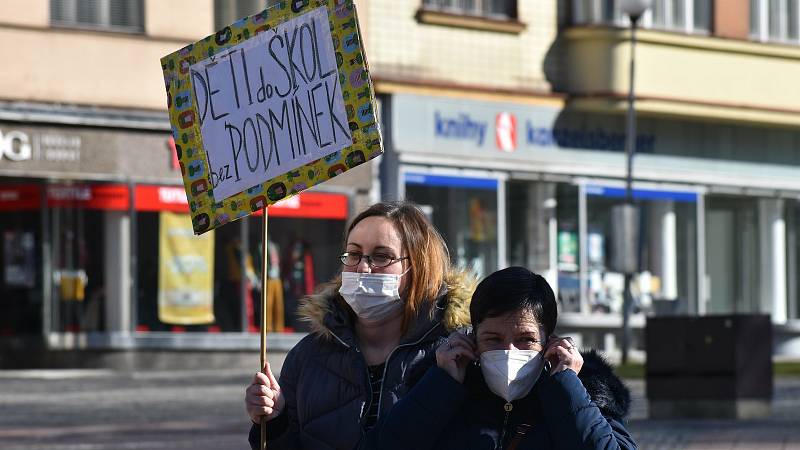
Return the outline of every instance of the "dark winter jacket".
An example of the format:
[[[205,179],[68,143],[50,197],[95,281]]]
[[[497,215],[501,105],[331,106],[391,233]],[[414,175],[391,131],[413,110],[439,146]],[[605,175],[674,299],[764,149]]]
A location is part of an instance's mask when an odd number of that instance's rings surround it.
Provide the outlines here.
[[[360,444],[359,450],[429,449],[488,450],[501,449],[570,450],[575,449],[632,450],[638,448],[622,423],[630,402],[628,391],[606,362],[593,351],[584,355],[585,362],[579,376],[569,369],[555,374],[543,373],[529,395],[513,402],[509,408],[506,401],[492,393],[485,384],[479,367],[471,365],[464,384],[459,383],[437,366],[431,367],[426,375],[365,437]]]
[[[359,349],[348,306],[338,294],[339,283],[331,283],[323,288],[319,293],[304,300],[299,309],[299,316],[310,323],[312,332],[300,341],[287,355],[280,374],[279,383],[286,400],[286,408],[280,416],[267,422],[269,449],[353,450],[364,434],[363,423],[369,410],[372,398],[367,364]],[[450,332],[469,323],[469,302],[474,286],[473,280],[465,273],[454,272],[447,276],[439,298],[426,304],[397,347],[392,351],[386,360],[379,403],[379,418],[407,393],[435,362],[435,349]],[[253,425],[249,438],[252,449],[259,449],[260,427]]]

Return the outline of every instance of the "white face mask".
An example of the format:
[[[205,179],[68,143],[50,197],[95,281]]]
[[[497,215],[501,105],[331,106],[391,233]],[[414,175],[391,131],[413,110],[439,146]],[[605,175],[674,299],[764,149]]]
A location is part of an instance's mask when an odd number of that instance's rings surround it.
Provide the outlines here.
[[[541,374],[544,364],[543,352],[532,350],[515,350],[495,350],[483,352],[480,356],[481,371],[487,385],[492,392],[509,402],[524,397],[529,393]]]
[[[403,306],[399,292],[400,279],[402,275],[396,274],[384,274],[349,272],[342,272],[342,283],[339,292],[344,299],[362,321],[369,322],[377,322],[399,311]]]

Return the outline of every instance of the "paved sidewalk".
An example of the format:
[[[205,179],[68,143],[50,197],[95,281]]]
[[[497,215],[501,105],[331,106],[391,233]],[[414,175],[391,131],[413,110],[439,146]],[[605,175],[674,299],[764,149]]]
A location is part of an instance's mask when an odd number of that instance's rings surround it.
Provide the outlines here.
[[[647,420],[647,401],[644,395],[644,381],[631,379],[627,383],[632,392],[633,400],[632,410],[628,425],[640,448],[644,450],[670,450],[674,449],[699,450],[745,449],[762,450],[800,450],[800,378],[776,378],[771,417],[763,419],[741,420]]]
[[[245,449],[249,423],[242,402],[244,388],[252,378],[252,372],[236,370],[131,372],[116,372],[105,370],[37,370],[33,371],[0,371],[0,450],[210,450]],[[634,398],[628,426],[642,450],[687,450],[756,449],[761,450],[800,449],[800,378],[777,378],[771,418],[757,420],[648,420],[643,380],[628,381]]]

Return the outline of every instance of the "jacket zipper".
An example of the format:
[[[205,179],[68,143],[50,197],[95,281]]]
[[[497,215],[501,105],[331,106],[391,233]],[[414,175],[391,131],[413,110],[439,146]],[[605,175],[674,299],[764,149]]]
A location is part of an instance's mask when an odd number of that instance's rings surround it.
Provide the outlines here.
[[[421,338],[414,342],[399,345],[392,350],[384,362],[384,368],[381,380],[378,404],[378,408],[376,420],[380,418],[381,413],[380,406],[382,404],[383,386],[385,379],[388,363],[393,355],[398,349],[416,345],[423,341],[431,332],[437,328],[440,324],[436,324],[427,331]],[[366,406],[362,411],[361,417],[362,421],[365,413],[368,412],[372,402],[372,396],[368,394],[369,401]],[[344,346],[349,349],[353,348],[331,331],[331,334]],[[365,371],[367,376],[367,380],[369,380],[369,370],[365,360]],[[361,353],[359,348],[355,346],[354,350],[358,353]]]
[[[403,348],[410,346],[416,345],[423,341],[433,330],[437,328],[441,324],[436,324],[424,334],[421,338],[414,342],[405,344],[399,345],[393,349],[387,357],[385,361],[384,370],[382,375],[379,396],[377,416],[376,420],[380,419],[381,413],[380,407],[382,403],[383,387],[388,366],[389,361],[393,355],[398,349]]]
[[[510,414],[513,409],[513,403],[507,402],[504,406],[505,414],[500,436],[495,450],[499,450],[503,448],[504,441],[507,430],[507,427]]]
[[[371,407],[373,398],[371,390],[371,378],[369,370],[369,366],[367,365],[365,360],[365,368],[366,378],[369,384],[370,388],[367,392],[367,397],[368,401],[365,402],[365,406],[362,410],[360,417],[360,423],[365,418]],[[360,354],[360,350],[356,346],[355,351]],[[362,432],[363,434],[363,427]]]
[[[362,422],[366,414],[370,410],[372,400],[371,389],[369,395],[367,395],[368,400],[363,407],[359,418]],[[331,334],[344,346],[348,349],[353,349],[357,353],[361,354],[361,350],[357,347],[353,347],[345,342],[334,333],[331,330]],[[369,382],[370,378],[370,375],[368,367],[365,362],[365,370],[366,378]]]
[[[335,337],[342,345],[349,349],[352,347],[340,338],[334,332],[330,331],[331,335]],[[358,349],[355,350],[358,351]]]

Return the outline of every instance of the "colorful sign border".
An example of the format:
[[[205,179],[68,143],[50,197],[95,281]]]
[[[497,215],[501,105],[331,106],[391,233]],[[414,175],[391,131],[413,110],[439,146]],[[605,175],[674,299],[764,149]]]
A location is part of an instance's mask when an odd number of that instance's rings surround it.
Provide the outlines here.
[[[279,2],[259,13],[239,20],[216,33],[162,58],[161,63],[165,81],[172,132],[189,205],[194,233],[200,234],[246,216],[327,180],[376,157],[383,152],[383,144],[378,120],[374,89],[370,76],[360,33],[355,5],[352,0],[295,0]],[[353,144],[337,152],[285,173],[218,202],[214,198],[209,176],[210,172],[203,143],[189,69],[194,64],[321,6],[327,7],[339,78]]]

